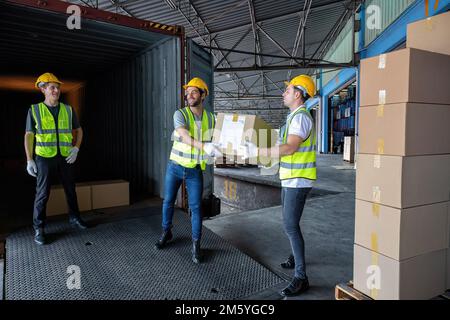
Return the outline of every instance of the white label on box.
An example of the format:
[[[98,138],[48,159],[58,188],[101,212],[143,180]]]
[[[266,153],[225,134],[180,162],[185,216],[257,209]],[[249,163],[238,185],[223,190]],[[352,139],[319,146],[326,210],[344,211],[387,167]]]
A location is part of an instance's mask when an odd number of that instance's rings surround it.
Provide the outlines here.
[[[386,104],[386,90],[380,90],[379,93],[379,104],[382,105]]]
[[[381,69],[385,69],[386,65],[386,54],[381,54],[379,57],[379,63],[378,68]]]
[[[241,144],[241,139],[244,133],[245,117],[243,116],[239,116],[236,122],[233,115],[225,115],[221,132],[219,142],[222,146],[224,148],[228,149],[230,145],[233,150],[238,150],[238,148]]]
[[[380,203],[381,195],[381,191],[379,187],[378,186],[374,186],[373,189],[372,201],[376,203]]]
[[[432,31],[433,29],[433,22],[432,17],[430,17],[426,19],[426,27],[428,31]]]
[[[377,169],[381,168],[381,156],[379,155],[375,155],[374,158],[374,168],[378,168]]]

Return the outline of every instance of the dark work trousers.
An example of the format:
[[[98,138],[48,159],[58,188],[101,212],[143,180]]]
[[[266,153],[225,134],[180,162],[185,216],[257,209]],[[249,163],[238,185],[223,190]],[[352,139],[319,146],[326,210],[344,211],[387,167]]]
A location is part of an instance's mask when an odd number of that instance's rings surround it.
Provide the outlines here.
[[[283,224],[285,232],[289,239],[295,263],[295,270],[294,277],[299,278],[306,279],[305,245],[300,226],[300,222],[308,193],[310,192],[312,188],[289,188],[283,187],[281,196],[282,204],[282,208]]]
[[[40,228],[45,226],[46,214],[46,207],[50,192],[51,185],[57,175],[64,188],[64,189],[69,210],[69,215],[70,219],[80,218],[76,192],[72,169],[73,163],[72,165],[67,163],[64,157],[59,155],[52,158],[47,158],[36,156],[35,162],[36,162],[38,172],[37,177],[36,193],[34,205],[33,220],[33,225],[35,229]]]

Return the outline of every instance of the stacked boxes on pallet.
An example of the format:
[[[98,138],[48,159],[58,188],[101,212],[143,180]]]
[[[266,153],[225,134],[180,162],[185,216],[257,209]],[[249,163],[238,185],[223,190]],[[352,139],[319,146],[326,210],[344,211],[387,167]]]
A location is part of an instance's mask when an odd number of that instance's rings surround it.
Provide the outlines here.
[[[447,87],[450,82],[450,55],[411,48],[401,50],[363,60],[361,64],[361,99],[359,137],[359,153],[357,157],[355,237],[354,256],[354,288],[375,299],[429,299],[444,292],[449,286],[449,280],[450,202],[450,92]],[[444,19],[440,17],[439,23],[433,22],[435,27],[444,21],[450,26],[450,14]],[[408,30],[421,30],[428,27],[429,22],[424,21],[422,27],[418,26]],[[446,40],[449,51],[444,53],[450,53],[450,40]]]

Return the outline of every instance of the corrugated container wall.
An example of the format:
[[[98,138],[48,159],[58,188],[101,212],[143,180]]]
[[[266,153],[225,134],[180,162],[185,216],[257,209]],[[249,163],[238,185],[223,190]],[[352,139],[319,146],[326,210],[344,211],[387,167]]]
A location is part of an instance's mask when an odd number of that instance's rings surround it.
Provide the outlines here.
[[[347,63],[352,61],[352,38],[354,33],[353,30],[353,22],[352,17],[346,24],[334,42],[325,56],[324,59],[331,62],[342,63]],[[327,83],[341,71],[339,70],[332,71],[328,70],[324,70],[323,77],[323,84]],[[357,48],[357,42],[354,47]]]
[[[83,176],[90,179],[112,179],[117,178],[129,180],[133,193],[152,193],[162,196],[163,191],[162,187],[165,169],[172,144],[171,136],[173,129],[172,114],[179,105],[180,89],[177,85],[180,81],[179,49],[179,42],[177,38],[171,38],[152,47],[106,74],[87,82],[87,100],[91,105],[85,106],[83,114],[83,122],[90,125],[85,127],[85,144],[86,152],[92,157],[83,161]],[[92,167],[91,161],[98,165]]]

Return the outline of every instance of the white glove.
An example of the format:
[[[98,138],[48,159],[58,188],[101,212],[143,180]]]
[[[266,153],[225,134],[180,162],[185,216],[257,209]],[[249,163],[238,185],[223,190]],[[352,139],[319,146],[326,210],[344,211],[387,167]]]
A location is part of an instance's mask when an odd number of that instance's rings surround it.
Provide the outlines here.
[[[26,168],[29,175],[34,176],[32,177],[37,177],[37,168],[36,164],[34,160],[28,160],[27,163],[27,168]]]
[[[245,142],[244,154],[243,159],[253,158],[258,157],[258,148],[254,143],[250,142]]]
[[[210,143],[206,143],[203,145],[203,149],[206,154],[210,157],[222,157],[223,155],[221,151],[219,149],[220,144]]]
[[[66,162],[70,164],[72,164],[76,161],[78,152],[79,152],[79,148],[77,147],[73,147],[69,152],[69,154],[67,158],[66,157]]]

